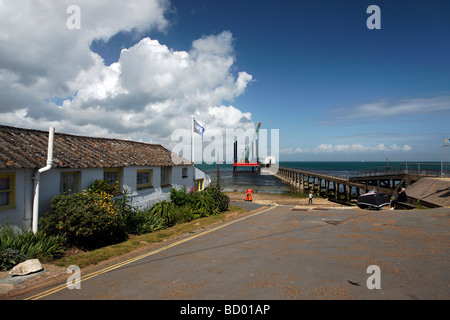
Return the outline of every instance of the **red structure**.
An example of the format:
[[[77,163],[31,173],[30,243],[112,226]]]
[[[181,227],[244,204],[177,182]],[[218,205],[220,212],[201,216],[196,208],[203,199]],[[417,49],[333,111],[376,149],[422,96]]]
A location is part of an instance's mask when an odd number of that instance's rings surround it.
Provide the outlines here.
[[[257,163],[245,163],[238,162],[234,163],[234,166],[237,167],[257,167],[260,165]]]
[[[236,140],[234,143],[234,163],[233,172],[237,172],[238,167],[245,168],[252,168],[252,172],[254,172],[256,167],[257,171],[260,165],[259,162],[258,151],[258,147],[257,142],[258,144],[257,134],[256,136],[256,153],[257,155],[256,162],[249,162],[247,157],[244,158],[246,159],[242,162],[238,162],[237,147],[238,149],[237,142]],[[261,123],[258,123],[258,128],[256,132],[258,133]]]
[[[247,189],[246,195],[246,199],[244,200],[248,201],[252,201],[253,193],[253,189]]]

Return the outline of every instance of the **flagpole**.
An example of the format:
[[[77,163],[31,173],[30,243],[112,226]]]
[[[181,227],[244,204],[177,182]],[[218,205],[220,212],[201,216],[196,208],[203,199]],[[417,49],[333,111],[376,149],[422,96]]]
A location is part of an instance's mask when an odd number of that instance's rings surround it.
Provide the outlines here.
[[[194,130],[194,116],[192,116],[192,120],[191,135],[191,161],[194,165],[195,164],[194,159],[194,134],[193,136]]]

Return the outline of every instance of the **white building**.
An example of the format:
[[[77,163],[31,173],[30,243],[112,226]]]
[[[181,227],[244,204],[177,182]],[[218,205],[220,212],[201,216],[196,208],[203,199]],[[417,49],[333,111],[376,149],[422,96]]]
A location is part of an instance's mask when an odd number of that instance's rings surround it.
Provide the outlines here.
[[[52,168],[40,174],[38,211],[41,216],[50,210],[51,199],[57,195],[83,192],[96,180],[106,179],[116,182],[118,194],[126,190],[134,206],[148,207],[161,200],[167,199],[172,188],[202,189],[209,185],[210,178],[195,167],[192,162],[173,153],[160,145],[113,139],[78,136],[59,133],[54,133]],[[8,223],[31,228],[33,215],[33,200],[35,196],[34,178],[38,170],[46,166],[49,135],[46,131],[24,129],[4,126],[0,126],[0,226]]]

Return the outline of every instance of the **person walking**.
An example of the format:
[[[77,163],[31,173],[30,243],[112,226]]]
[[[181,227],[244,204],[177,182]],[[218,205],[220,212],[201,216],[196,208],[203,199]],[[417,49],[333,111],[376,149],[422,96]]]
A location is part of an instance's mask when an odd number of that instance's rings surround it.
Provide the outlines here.
[[[313,203],[312,198],[313,200],[313,195],[310,191],[309,195],[309,199],[308,204],[312,204]]]

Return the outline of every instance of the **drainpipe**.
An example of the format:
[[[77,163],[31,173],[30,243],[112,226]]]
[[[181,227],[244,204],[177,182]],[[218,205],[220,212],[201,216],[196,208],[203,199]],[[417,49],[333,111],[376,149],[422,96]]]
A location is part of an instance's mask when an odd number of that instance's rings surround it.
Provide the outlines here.
[[[33,210],[32,225],[32,229],[33,233],[37,233],[38,229],[39,205],[39,196],[40,174],[47,171],[48,171],[52,168],[53,158],[53,152],[54,134],[55,128],[50,126],[49,131],[48,150],[47,161],[46,166],[38,170],[35,174],[33,178],[34,182],[34,191]]]

